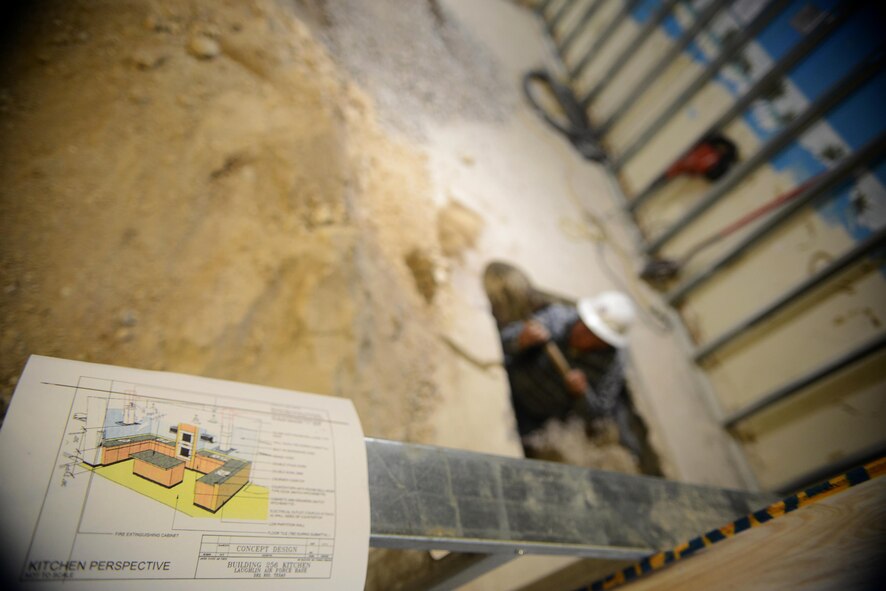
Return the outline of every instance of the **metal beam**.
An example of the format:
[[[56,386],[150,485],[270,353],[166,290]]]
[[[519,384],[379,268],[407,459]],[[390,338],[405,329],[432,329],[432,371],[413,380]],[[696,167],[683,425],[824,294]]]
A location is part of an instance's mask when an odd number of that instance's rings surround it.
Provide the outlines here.
[[[886,346],[886,333],[882,333],[870,341],[792,381],[763,396],[754,402],[729,415],[723,422],[724,428],[730,428],[765,409],[793,395],[816,382],[829,376],[861,360]]]
[[[569,3],[569,0],[563,0],[563,4],[558,5],[556,0],[551,0],[542,8],[541,13],[542,19],[547,22],[554,17],[549,17],[549,12],[550,14],[552,8],[555,9],[554,15],[556,15],[556,11],[565,4]]]
[[[565,0],[554,16],[548,24],[548,30],[553,38],[555,31],[556,28],[568,12],[570,8],[572,8],[577,0]]]
[[[370,544],[375,547],[421,550],[432,549],[513,556],[517,550],[527,554],[564,555],[620,559],[647,555],[652,550],[662,549],[766,505],[773,498],[769,494],[741,492],[675,482],[662,479],[586,469],[562,464],[502,457],[435,447],[366,439],[372,526]]]
[[[844,181],[855,171],[881,158],[886,150],[886,133],[882,133],[876,138],[838,163],[834,168],[828,171],[816,182],[807,188],[794,199],[750,232],[728,252],[723,255],[701,272],[674,289],[666,298],[671,305],[679,303],[690,293],[723,269],[739,259],[757,242],[787,221],[798,211]]]
[[[740,32],[721,47],[719,54],[715,59],[708,63],[704,70],[676,97],[664,109],[628,146],[612,163],[613,169],[617,172],[658,133],[665,124],[691,101],[700,90],[719,73],[723,66],[733,59],[744,47],[794,0],[773,0],[756,15],[750,23],[741,27]]]
[[[597,12],[604,4],[604,0],[595,0],[588,6],[582,16],[568,35],[564,39],[558,50],[561,56],[565,56],[572,44],[580,37],[586,26],[593,18]]]
[[[660,59],[647,71],[636,86],[627,93],[614,112],[600,126],[598,131],[600,135],[607,133],[620,119],[658,79],[660,75],[664,72],[688,45],[693,41],[696,36],[728,2],[727,0],[712,0],[708,6],[701,12],[693,23]]]
[[[881,247],[886,243],[886,228],[883,228],[857,244],[847,252],[829,264],[819,272],[803,281],[745,319],[730,328],[708,343],[698,348],[693,354],[695,361],[700,361],[747,331],[781,311],[806,294]]]
[[[535,12],[544,17],[544,14],[548,7],[548,5],[554,0],[542,0],[538,2],[534,8]]]
[[[769,71],[755,83],[725,112],[713,123],[689,142],[684,152],[697,144],[703,138],[720,131],[735,118],[745,112],[755,100],[772,88],[774,84],[812,51],[844,22],[860,3],[857,0],[839,4],[837,12],[829,14],[819,21],[811,31],[785,54]],[[651,198],[657,187],[654,183],[650,183],[628,203],[628,210],[634,212]]]
[[[604,31],[594,42],[590,47],[580,62],[570,72],[570,78],[576,80],[580,77],[585,68],[592,62],[594,58],[605,45],[620,26],[629,16],[631,12],[638,2],[638,0],[629,0],[623,4],[622,8],[609,23]]]
[[[618,72],[623,68],[650,37],[652,33],[671,12],[679,0],[666,0],[616,57],[601,77],[581,100],[582,107],[587,108],[614,76]]]
[[[810,105],[801,115],[794,119],[754,154],[733,169],[713,187],[688,211],[684,215],[652,241],[646,248],[647,253],[651,254],[656,252],[732,190],[752,172],[786,147],[830,110],[872,78],[882,68],[884,61],[884,50],[879,49],[860,63],[846,76],[836,83]]]

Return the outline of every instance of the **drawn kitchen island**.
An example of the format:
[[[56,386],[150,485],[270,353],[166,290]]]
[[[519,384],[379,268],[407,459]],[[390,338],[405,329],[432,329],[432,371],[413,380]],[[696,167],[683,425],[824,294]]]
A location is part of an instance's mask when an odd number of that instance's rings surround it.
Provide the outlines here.
[[[153,450],[145,450],[131,454],[134,461],[133,466],[133,473],[151,481],[170,488],[182,482],[184,478],[185,462],[181,460]]]
[[[229,451],[200,448],[214,442],[216,438],[202,431],[196,424],[178,423],[167,428],[174,438],[152,433],[143,433],[101,438],[95,463],[86,462],[89,467],[125,486],[134,477],[166,489],[183,489],[176,496],[176,508],[182,510],[180,503],[187,503],[215,514],[249,485],[252,462],[237,457]],[[137,489],[141,492],[164,502],[162,489],[142,486]],[[131,469],[123,470],[123,463],[131,463]],[[116,430],[126,432],[126,424]],[[103,471],[112,469],[116,470],[113,475]],[[250,494],[250,504],[254,506],[253,497]],[[195,473],[190,479],[187,470]]]

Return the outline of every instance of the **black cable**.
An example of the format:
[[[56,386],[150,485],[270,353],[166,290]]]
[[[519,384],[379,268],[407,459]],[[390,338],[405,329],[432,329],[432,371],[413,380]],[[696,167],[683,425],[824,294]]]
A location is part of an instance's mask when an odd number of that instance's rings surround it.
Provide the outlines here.
[[[586,111],[581,106],[570,88],[558,82],[546,70],[531,70],[524,75],[522,83],[523,90],[527,100],[532,107],[549,125],[568,138],[585,159],[600,162],[607,160],[605,153],[599,144],[597,136],[592,130]],[[566,121],[558,120],[544,109],[533,93],[533,87],[537,83],[548,87],[565,115]]]

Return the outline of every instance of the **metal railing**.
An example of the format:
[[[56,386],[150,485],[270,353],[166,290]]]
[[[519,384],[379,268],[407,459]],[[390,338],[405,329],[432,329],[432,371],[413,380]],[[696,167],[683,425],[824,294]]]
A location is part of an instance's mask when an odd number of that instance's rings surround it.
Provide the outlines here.
[[[624,3],[621,9],[607,25],[602,34],[593,41],[580,61],[570,71],[570,76],[576,80],[580,78],[585,70],[595,57],[611,38],[621,25],[629,16],[631,11],[637,3],[637,0],[632,0]],[[564,50],[560,55],[566,55]]]
[[[641,100],[675,61],[732,3],[716,0],[707,3],[672,41],[663,55],[651,57],[652,63],[630,88],[619,90],[622,97],[611,112],[594,118],[594,105],[621,71],[632,65],[655,31],[681,6],[681,0],[664,0],[631,32],[624,25],[638,4],[624,0],[612,19],[599,28],[600,10],[605,0],[590,1],[579,9],[575,2],[541,2],[540,17],[551,18],[554,5],[559,16],[555,37],[563,39],[557,47],[562,66],[579,104],[589,112],[588,120],[601,121],[587,135],[606,145],[614,128],[636,109]],[[655,236],[639,238],[641,247],[650,257],[661,250],[751,177],[758,169],[784,151],[882,72],[886,48],[882,44],[808,104],[801,113],[786,120],[783,127],[712,185],[679,218]],[[882,162],[886,138],[883,133],[848,155],[840,156],[829,169],[808,183],[797,195],[751,227],[715,259],[671,289],[665,296],[668,303],[678,306],[716,276],[727,271],[811,206],[821,202]],[[816,14],[799,29],[802,36],[700,133],[692,134],[680,151],[685,155],[705,138],[716,136],[745,113],[759,100],[784,84],[784,79],[863,9],[875,5],[869,0],[848,0]],[[618,154],[609,154],[608,172],[613,179],[662,132],[681,110],[721,73],[725,66],[739,58],[747,46],[792,4],[783,0],[768,0],[732,37],[725,39],[717,55],[706,62],[690,81],[639,127]],[[777,315],[793,310],[814,291],[824,290],[850,269],[883,256],[884,232],[881,228],[847,250],[824,268],[790,288],[690,353],[698,364]],[[837,354],[832,360],[759,397],[755,401],[721,419],[724,427],[731,427],[882,350],[884,339],[882,332],[857,348]],[[632,196],[622,196],[627,213],[634,215],[657,196],[671,162],[659,162],[662,173]],[[627,43],[596,70],[603,72],[595,80],[583,81],[584,75],[618,34],[629,36]],[[587,40],[589,48],[579,57],[570,52],[579,37]],[[586,39],[589,28],[600,29],[594,39]],[[581,97],[581,86],[590,85]]]
[[[701,139],[722,131],[730,123],[743,113],[759,98],[775,86],[783,76],[804,59],[841,26],[859,4],[856,0],[839,4],[836,12],[828,14],[818,21],[806,35],[772,66],[769,70],[746,91],[713,123],[684,145],[684,151],[697,144]],[[650,184],[633,197],[629,204],[629,211],[634,212],[654,195],[656,187]],[[626,161],[623,154],[621,159]]]
[[[750,249],[776,229],[782,226],[807,205],[824,196],[862,171],[879,162],[886,151],[886,133],[879,136],[860,149],[845,158],[811,184],[792,201],[778,210],[748,233],[733,247],[703,270],[671,291],[666,297],[670,304],[677,304],[717,274],[749,253]]]
[[[753,172],[792,143],[822,117],[867,82],[882,69],[886,55],[883,51],[877,51],[857,66],[822,95],[808,106],[805,111],[794,119],[750,157],[741,163],[714,186],[688,211],[672,225],[653,240],[646,248],[647,252],[654,253],[684,230],[687,226],[716,204],[734,189]]]
[[[787,7],[791,0],[774,0],[756,15],[752,21],[743,27],[740,32],[726,42],[717,57],[708,64],[704,69],[679,95],[672,99],[665,109],[630,143],[612,163],[613,170],[618,171],[649,141],[687,104],[693,99],[700,90],[720,72],[721,68],[736,57],[742,49],[777,16]]]

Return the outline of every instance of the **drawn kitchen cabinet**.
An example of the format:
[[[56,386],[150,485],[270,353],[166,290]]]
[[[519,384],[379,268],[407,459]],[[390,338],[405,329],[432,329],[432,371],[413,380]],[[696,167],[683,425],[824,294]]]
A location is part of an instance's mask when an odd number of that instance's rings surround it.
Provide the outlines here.
[[[132,474],[168,488],[183,482],[186,469],[192,470],[200,474],[194,483],[194,504],[213,512],[217,511],[229,500],[248,484],[251,470],[251,462],[234,458],[219,450],[200,449],[200,428],[192,424],[181,423],[169,430],[176,434],[175,441],[156,434],[144,433],[102,439],[101,464],[105,466],[133,459]]]
[[[206,456],[201,453],[197,455],[195,469],[203,474],[207,474],[221,467],[225,463],[225,459],[218,459]]]

